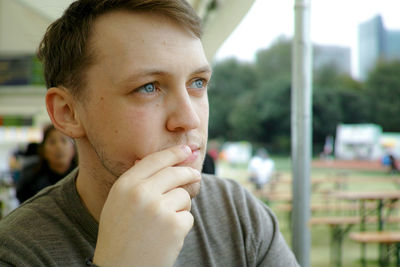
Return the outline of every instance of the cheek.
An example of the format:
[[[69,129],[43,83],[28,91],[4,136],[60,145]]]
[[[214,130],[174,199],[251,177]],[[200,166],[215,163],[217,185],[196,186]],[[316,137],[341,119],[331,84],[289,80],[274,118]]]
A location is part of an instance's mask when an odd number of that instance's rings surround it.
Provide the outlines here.
[[[70,157],[72,158],[75,154],[75,148],[73,144],[68,145],[68,148],[67,148],[69,152]]]
[[[208,99],[207,97],[202,101],[200,102],[198,108],[198,112],[202,125],[203,128],[208,128],[209,110],[209,106]]]
[[[146,155],[159,149],[163,139],[164,120],[163,115],[155,109],[148,111],[133,111],[126,114],[130,115],[124,115],[125,119],[113,127],[114,140],[119,140],[119,146],[122,152],[124,149],[126,153],[130,155],[130,157],[134,156],[139,158],[143,158]]]
[[[46,146],[45,146],[43,150],[44,156],[47,157],[53,153],[54,149],[50,148],[52,147]]]

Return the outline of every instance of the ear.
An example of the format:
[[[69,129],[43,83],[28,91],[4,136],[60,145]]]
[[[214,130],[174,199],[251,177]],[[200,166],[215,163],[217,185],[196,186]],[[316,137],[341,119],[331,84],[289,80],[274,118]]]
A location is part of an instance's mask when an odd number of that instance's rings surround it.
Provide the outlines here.
[[[72,138],[79,138],[85,135],[85,132],[77,112],[75,100],[73,96],[66,89],[57,87],[53,87],[48,90],[46,96],[46,103],[47,111],[52,122],[55,127],[63,133],[68,136]]]

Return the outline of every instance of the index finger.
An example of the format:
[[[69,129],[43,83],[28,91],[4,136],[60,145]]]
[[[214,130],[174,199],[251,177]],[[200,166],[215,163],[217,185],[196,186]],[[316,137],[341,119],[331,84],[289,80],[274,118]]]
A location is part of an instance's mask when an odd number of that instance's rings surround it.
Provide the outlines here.
[[[133,175],[140,179],[144,179],[153,175],[163,169],[167,167],[173,166],[180,163],[186,159],[192,152],[188,146],[184,145],[177,145],[179,146],[174,146],[167,149],[155,152],[148,155],[139,161],[132,167],[126,171],[121,177],[122,180],[123,178],[122,176],[129,177]]]

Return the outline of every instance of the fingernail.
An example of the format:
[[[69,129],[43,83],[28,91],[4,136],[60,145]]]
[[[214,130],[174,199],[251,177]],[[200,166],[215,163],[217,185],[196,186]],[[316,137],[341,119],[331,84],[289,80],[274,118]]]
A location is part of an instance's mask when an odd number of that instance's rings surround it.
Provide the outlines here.
[[[185,145],[182,145],[181,147],[183,151],[187,154],[191,153],[192,152],[189,146]]]
[[[198,174],[199,178],[201,175],[200,171],[196,169],[194,169],[194,170],[197,176]]]

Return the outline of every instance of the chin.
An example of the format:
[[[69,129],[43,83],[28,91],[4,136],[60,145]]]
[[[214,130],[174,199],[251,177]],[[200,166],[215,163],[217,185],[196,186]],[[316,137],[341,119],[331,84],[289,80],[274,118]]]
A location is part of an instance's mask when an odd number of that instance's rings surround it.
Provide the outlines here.
[[[198,182],[194,183],[182,186],[182,188],[186,190],[189,194],[192,199],[199,193],[201,185],[201,182]]]

